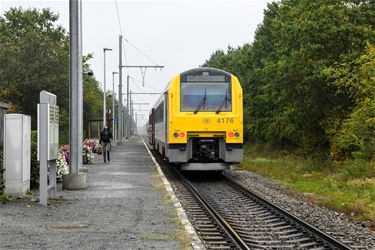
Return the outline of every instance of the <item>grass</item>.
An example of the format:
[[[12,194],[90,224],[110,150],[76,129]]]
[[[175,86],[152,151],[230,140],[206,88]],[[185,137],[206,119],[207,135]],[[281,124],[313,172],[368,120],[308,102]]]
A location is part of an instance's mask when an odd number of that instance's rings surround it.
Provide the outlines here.
[[[16,196],[12,195],[4,194],[4,193],[0,195],[0,202],[11,202],[23,199],[30,198],[34,198],[34,195],[32,191],[30,190],[28,190],[24,193],[26,194]]]
[[[328,162],[320,163],[307,160],[300,157],[294,156],[284,151],[280,151],[262,146],[247,145],[245,148],[244,160],[240,165],[241,168],[258,173],[271,179],[279,182],[290,191],[298,196],[302,196],[316,204],[324,206],[336,211],[344,213],[355,220],[366,221],[371,221],[375,226],[375,163],[371,163],[360,161],[350,161],[343,163]]]

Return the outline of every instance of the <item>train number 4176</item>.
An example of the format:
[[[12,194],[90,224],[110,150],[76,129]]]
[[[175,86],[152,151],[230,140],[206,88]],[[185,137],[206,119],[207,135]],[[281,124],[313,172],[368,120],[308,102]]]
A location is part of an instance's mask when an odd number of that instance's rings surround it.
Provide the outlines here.
[[[218,118],[217,121],[217,123],[234,123],[234,118]]]

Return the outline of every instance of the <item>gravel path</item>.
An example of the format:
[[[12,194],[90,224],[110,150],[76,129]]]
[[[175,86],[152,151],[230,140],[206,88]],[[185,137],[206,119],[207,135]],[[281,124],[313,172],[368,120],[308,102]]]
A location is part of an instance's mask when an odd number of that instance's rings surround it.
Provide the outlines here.
[[[161,191],[156,189],[158,178],[151,159],[139,137],[135,137],[126,142],[126,145],[117,147],[112,156],[111,162],[102,163],[102,156],[96,156],[96,165],[88,166],[89,172],[87,177],[89,186],[86,190],[72,191],[58,190],[58,196],[64,197],[54,201],[51,201],[52,205],[44,206],[25,198],[14,202],[0,203],[0,249],[139,249],[181,249],[182,245],[176,235],[181,235],[181,229],[176,226],[177,217],[173,204],[167,204]]]
[[[344,214],[332,211],[324,208],[293,197],[281,186],[257,174],[246,171],[238,170],[230,170],[225,173],[242,182],[247,188],[292,213],[316,227],[336,238],[340,239],[345,243],[364,246],[367,249],[375,249],[375,233],[370,231],[361,223],[351,222]]]

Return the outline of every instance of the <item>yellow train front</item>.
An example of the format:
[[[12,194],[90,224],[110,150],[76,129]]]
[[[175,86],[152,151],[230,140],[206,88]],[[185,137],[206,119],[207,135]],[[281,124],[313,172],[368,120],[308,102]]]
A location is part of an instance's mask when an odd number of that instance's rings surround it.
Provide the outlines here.
[[[158,100],[150,113],[149,122],[149,142],[163,155],[168,158],[169,162],[181,165],[181,170],[226,170],[231,163],[241,162],[243,154],[243,99],[241,86],[237,78],[229,73],[215,68],[196,68],[184,72],[174,77],[169,83],[164,93]]]

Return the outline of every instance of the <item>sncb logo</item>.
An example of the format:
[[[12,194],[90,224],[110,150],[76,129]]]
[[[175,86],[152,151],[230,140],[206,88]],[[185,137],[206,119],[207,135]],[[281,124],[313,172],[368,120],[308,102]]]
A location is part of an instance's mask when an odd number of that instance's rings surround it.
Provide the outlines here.
[[[210,124],[211,123],[211,119],[207,118],[204,118],[203,121],[204,124]]]

